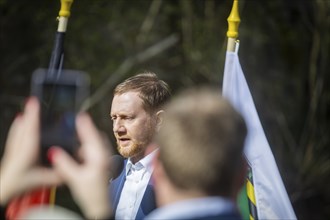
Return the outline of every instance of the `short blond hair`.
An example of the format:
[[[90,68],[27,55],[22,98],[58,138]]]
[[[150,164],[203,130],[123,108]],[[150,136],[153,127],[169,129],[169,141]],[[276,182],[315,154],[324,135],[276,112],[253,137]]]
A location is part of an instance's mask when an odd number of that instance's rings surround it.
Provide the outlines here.
[[[139,96],[142,100],[144,109],[149,112],[157,111],[169,100],[171,96],[171,92],[168,84],[164,81],[158,78],[156,74],[152,72],[145,72],[138,74],[131,77],[122,82],[123,83],[118,84],[114,90],[114,95],[119,95],[124,93],[133,91],[134,92],[138,92]]]
[[[160,145],[160,159],[169,178],[178,187],[184,189],[197,189],[211,195],[221,195],[228,196],[231,192],[237,171],[241,165],[244,142],[247,132],[245,123],[241,115],[232,107],[230,103],[221,96],[220,90],[207,88],[191,89],[182,93],[170,102],[165,108],[165,116],[163,124],[158,134],[156,135],[155,140]]]

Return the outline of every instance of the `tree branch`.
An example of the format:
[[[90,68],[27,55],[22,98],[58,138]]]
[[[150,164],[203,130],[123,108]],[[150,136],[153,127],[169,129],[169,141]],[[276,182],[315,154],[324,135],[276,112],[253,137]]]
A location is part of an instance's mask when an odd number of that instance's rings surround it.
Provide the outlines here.
[[[102,99],[113,86],[124,77],[126,73],[130,71],[134,65],[145,62],[146,61],[159,54],[165,50],[171,47],[177,43],[179,38],[176,34],[172,34],[163,40],[159,42],[139,53],[132,57],[128,57],[110,76],[100,87],[98,90],[87,99],[84,102],[81,108],[82,111],[86,111],[93,106]]]
[[[155,20],[155,18],[159,11],[160,7],[162,3],[162,0],[153,0],[151,4],[147,15],[144,20],[140,29],[140,31],[136,39],[137,44],[138,46],[143,45],[146,41],[148,34],[152,28]]]

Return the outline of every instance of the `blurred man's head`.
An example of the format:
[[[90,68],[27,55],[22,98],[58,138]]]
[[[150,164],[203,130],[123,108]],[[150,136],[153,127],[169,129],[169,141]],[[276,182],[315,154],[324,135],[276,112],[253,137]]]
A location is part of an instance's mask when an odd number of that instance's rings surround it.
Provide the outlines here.
[[[110,115],[113,121],[113,129],[117,142],[117,148],[120,154],[125,157],[130,157],[133,163],[134,163],[141,159],[145,152],[146,148],[150,143],[161,122],[162,108],[163,104],[170,98],[170,93],[169,86],[163,81],[158,78],[156,74],[148,72],[136,75],[127,79],[115,88]]]
[[[246,126],[244,121],[240,114],[221,95],[220,90],[213,90],[205,89],[191,90],[186,91],[175,98],[165,108],[165,112],[164,121],[160,130],[155,138],[155,142],[160,146],[159,159],[156,163],[162,167],[163,173],[171,184],[176,188],[182,191],[191,191],[206,195],[230,197],[235,194],[239,184],[237,184],[239,174],[244,176],[244,162],[242,154],[243,150],[244,142],[247,132]],[[155,170],[156,176],[159,172]]]

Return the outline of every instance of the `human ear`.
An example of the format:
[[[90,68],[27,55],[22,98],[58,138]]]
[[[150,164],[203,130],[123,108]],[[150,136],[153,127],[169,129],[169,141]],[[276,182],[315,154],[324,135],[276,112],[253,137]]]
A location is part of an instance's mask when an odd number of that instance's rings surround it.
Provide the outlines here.
[[[164,114],[165,114],[164,110],[159,110],[156,114],[156,128],[157,132],[159,131],[163,122],[164,118]]]
[[[159,160],[159,151],[160,150],[156,151],[155,155],[152,160],[152,164],[154,168],[153,175],[153,180],[155,185],[157,185],[158,181],[161,177],[162,172],[162,168],[161,164]]]

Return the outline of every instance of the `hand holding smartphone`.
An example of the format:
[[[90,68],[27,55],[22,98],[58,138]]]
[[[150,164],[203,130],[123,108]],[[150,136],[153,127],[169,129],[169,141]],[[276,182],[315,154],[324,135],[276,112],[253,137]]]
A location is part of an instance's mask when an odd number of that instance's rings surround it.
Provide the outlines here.
[[[75,127],[75,119],[83,101],[89,96],[89,87],[90,81],[88,76],[85,72],[74,70],[59,70],[58,74],[51,75],[47,74],[47,69],[38,69],[32,74],[31,87],[31,94],[39,99],[41,107],[40,121],[41,137],[40,143],[41,147],[41,160],[44,165],[49,165],[47,158],[47,152],[50,147],[55,145],[61,147],[70,154],[74,156],[79,145]]]

